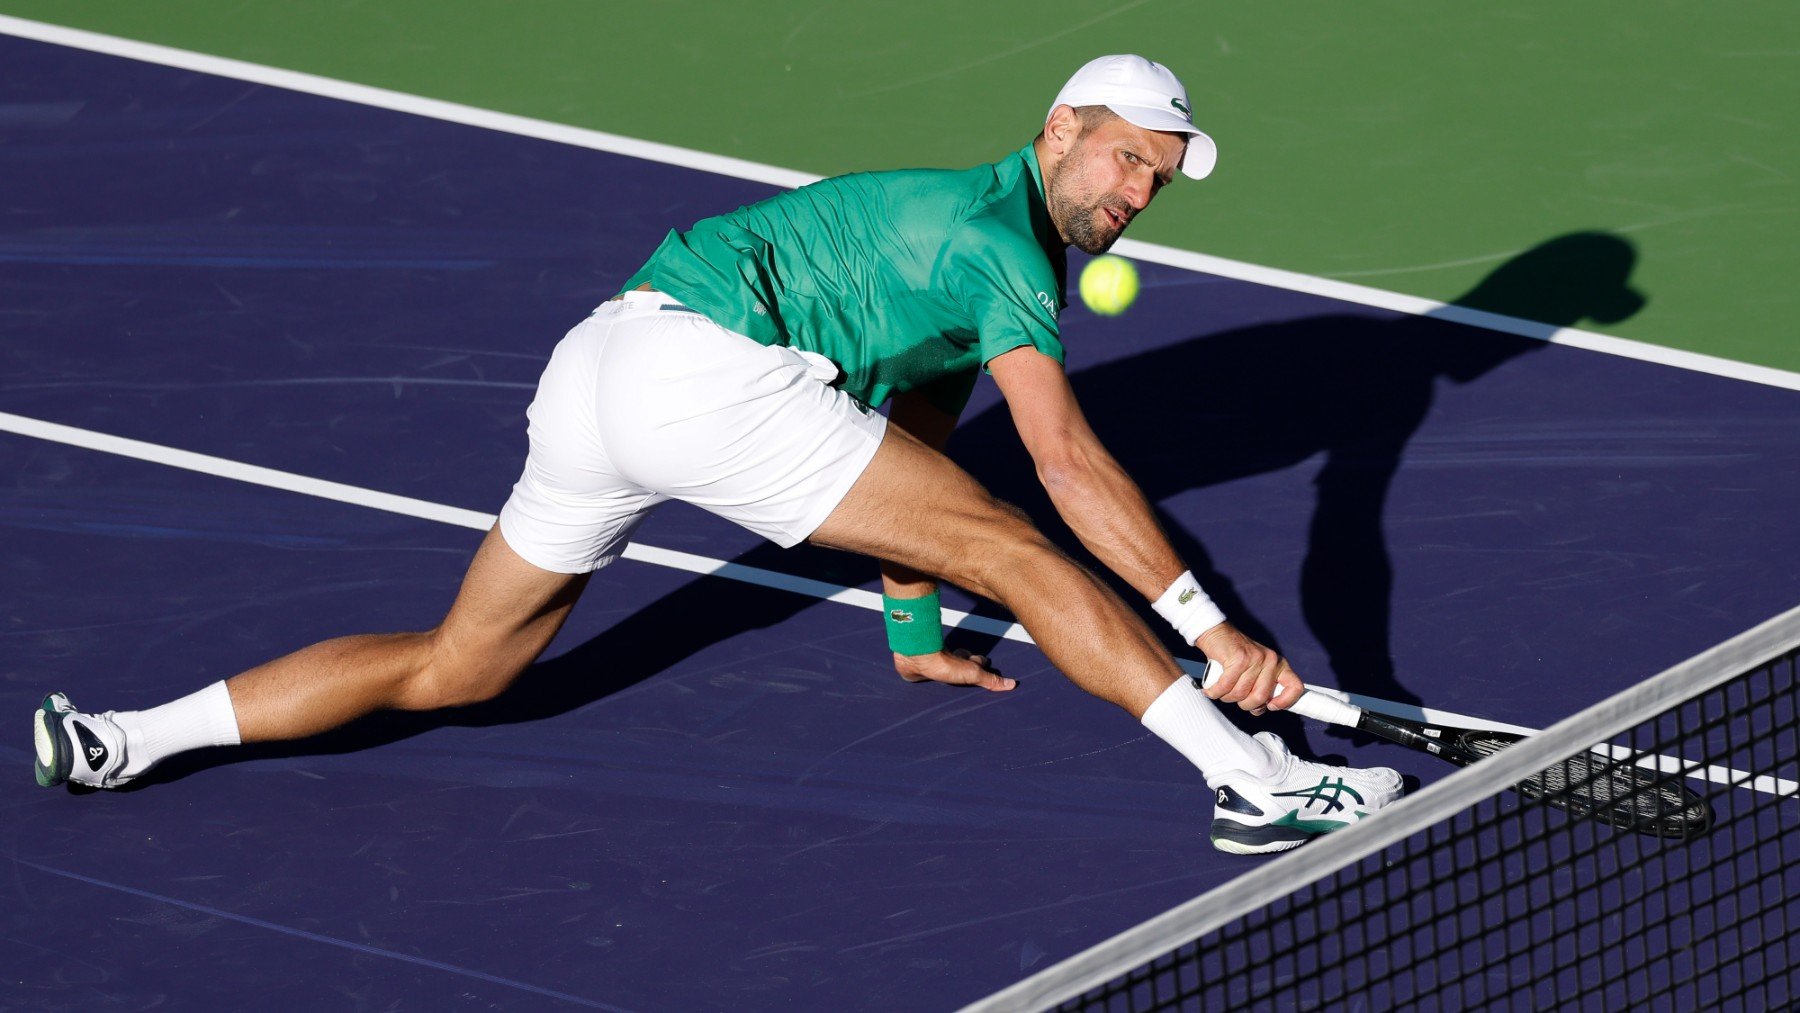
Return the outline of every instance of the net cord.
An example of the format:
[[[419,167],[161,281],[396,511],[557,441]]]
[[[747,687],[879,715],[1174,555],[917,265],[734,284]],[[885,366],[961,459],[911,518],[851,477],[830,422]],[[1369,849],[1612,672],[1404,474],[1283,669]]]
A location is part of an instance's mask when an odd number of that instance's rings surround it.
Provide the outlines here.
[[[1004,1013],[1052,1008],[1102,985],[1147,962],[1341,870],[1367,856],[1422,831],[1540,771],[1761,666],[1800,646],[1799,606],[1563,720],[1478,765],[1461,769],[1371,818],[1333,834],[1328,839],[1295,850],[962,1009],[961,1013]]]

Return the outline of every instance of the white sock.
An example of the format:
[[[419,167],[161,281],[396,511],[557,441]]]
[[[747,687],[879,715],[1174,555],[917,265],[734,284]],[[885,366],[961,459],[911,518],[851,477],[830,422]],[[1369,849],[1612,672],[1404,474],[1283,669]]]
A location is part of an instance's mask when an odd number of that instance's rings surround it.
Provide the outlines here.
[[[120,773],[128,777],[138,777],[163,759],[181,752],[203,747],[239,744],[241,740],[235,712],[225,683],[221,681],[182,698],[148,710],[113,713],[112,720],[125,732],[127,764]]]
[[[1141,719],[1142,724],[1180,752],[1197,767],[1208,782],[1216,787],[1219,777],[1240,771],[1255,780],[1273,777],[1277,772],[1277,760],[1262,745],[1230,723],[1215,704],[1188,678],[1182,676],[1169,686],[1148,708]]]

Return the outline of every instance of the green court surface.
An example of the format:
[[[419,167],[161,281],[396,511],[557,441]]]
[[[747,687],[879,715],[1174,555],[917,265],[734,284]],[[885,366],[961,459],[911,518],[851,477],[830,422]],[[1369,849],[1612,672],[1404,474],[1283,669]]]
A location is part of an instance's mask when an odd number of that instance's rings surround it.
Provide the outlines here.
[[[1626,321],[1581,323],[1585,329],[1785,369],[1800,370],[1800,344],[1792,340],[1800,161],[1793,110],[1800,108],[1800,18],[1779,2],[1582,4],[1512,1],[1450,7],[1425,2],[1230,4],[1173,0],[731,4],[693,0],[631,5],[565,0],[510,4],[457,0],[324,0],[224,6],[208,0],[80,3],[0,0],[0,13],[287,68],[816,173],[912,165],[965,165],[999,156],[1032,135],[1062,79],[1088,57],[1133,50],[1170,64],[1188,82],[1197,118],[1221,144],[1220,171],[1204,184],[1173,186],[1132,230],[1132,238],[1417,296],[1451,301],[1508,257],[1550,238],[1581,230],[1614,232],[1638,249],[1633,283],[1649,304]]]

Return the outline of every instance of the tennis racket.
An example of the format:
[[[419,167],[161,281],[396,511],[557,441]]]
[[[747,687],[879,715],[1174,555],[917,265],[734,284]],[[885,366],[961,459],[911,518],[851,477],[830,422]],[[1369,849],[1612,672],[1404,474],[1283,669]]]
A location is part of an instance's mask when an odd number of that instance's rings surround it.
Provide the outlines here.
[[[1676,783],[1672,775],[1661,775],[1626,760],[1615,760],[1591,751],[1561,761],[1513,786],[1519,793],[1576,815],[1601,821],[1617,828],[1651,836],[1686,839],[1707,832],[1714,822],[1714,812],[1705,799]],[[1304,692],[1287,710],[1319,721],[1350,727],[1444,759],[1459,766],[1468,766],[1528,737],[1503,731],[1446,726],[1375,713],[1319,692]],[[1223,671],[1217,662],[1209,659],[1204,673],[1194,681],[1204,689],[1211,686]]]

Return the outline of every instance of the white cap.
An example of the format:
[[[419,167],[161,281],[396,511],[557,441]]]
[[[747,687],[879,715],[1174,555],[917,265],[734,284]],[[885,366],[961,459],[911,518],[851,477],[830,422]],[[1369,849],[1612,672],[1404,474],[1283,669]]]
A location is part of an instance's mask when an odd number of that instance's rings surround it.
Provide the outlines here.
[[[1107,55],[1091,61],[1080,68],[1061,89],[1051,107],[1104,105],[1131,124],[1147,129],[1188,134],[1190,138],[1180,169],[1189,178],[1202,179],[1211,173],[1218,157],[1214,140],[1194,126],[1185,88],[1168,68],[1137,55]]]

